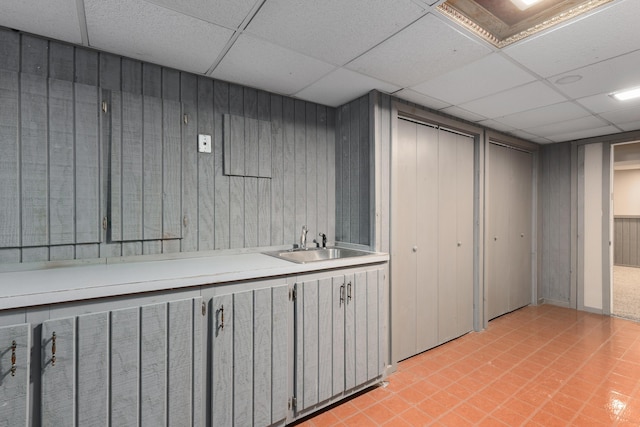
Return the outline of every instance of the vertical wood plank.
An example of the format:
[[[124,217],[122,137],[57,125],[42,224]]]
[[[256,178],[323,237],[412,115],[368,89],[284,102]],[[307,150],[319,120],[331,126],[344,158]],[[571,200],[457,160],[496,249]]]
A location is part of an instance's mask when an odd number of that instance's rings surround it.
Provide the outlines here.
[[[335,117],[335,109],[328,109],[327,114],[327,192],[327,213],[328,221],[326,233],[330,242],[336,241],[335,233],[337,220],[336,215],[337,210],[336,205],[336,182],[338,182],[336,175],[336,161],[337,157],[336,152]]]
[[[230,248],[240,248],[244,247],[245,238],[244,217],[244,201],[244,178],[240,177],[230,177]]]
[[[382,224],[390,224],[390,214],[389,210],[390,204],[390,180],[391,174],[390,170],[391,148],[390,136],[391,118],[391,96],[384,94],[380,94],[380,109],[381,123],[380,130],[382,137],[381,157],[383,160],[381,163],[381,215],[381,220]],[[378,250],[388,253],[391,249],[389,227],[385,225],[383,228],[382,236],[380,236],[380,246]]]
[[[124,241],[142,240],[143,236],[143,114],[142,110],[143,106],[142,96],[123,92],[122,97],[122,158],[121,162],[122,190],[122,237]]]
[[[321,402],[329,399],[332,395],[333,390],[332,377],[332,356],[333,358],[332,349],[332,327],[333,291],[331,278],[329,277],[319,280],[318,287],[318,379],[318,401]]]
[[[271,180],[263,178],[257,179],[258,191],[258,203],[257,210],[258,214],[257,235],[257,246],[263,247],[272,245],[271,240]]]
[[[355,284],[355,279],[354,274],[348,274],[344,276],[345,290],[345,304],[344,327],[345,332],[344,343],[344,356],[345,360],[344,364],[345,382],[344,387],[346,391],[352,388],[356,385],[356,325],[356,301],[354,298]]]
[[[214,219],[212,214],[215,207],[214,176],[214,160],[210,153],[198,153],[198,220],[199,250],[210,250],[214,249]],[[198,77],[198,134],[204,134],[213,135],[214,118],[213,113],[214,91],[213,80],[203,77]]]
[[[345,276],[334,276],[332,279],[332,317],[333,321],[332,330],[332,357],[333,361],[332,368],[332,387],[333,395],[337,395],[345,390],[345,360],[346,356],[345,349],[345,299],[346,293],[345,284]]]
[[[318,328],[318,281],[308,281],[304,283],[304,290],[303,309],[304,313],[303,338],[304,344],[303,349],[304,367],[303,378],[304,386],[302,396],[297,396],[302,399],[302,404],[301,408],[307,408],[318,403],[318,347],[319,343]]]
[[[20,34],[14,31],[7,29],[0,29],[0,56],[3,60],[0,64],[0,69],[10,71],[18,72],[20,69]]]
[[[180,82],[181,73],[176,70],[165,68],[161,68],[162,98],[168,100],[173,101],[180,102],[181,98],[181,80]]]
[[[334,157],[335,169],[335,176],[336,184],[334,189],[336,197],[336,226],[335,231],[336,241],[343,241],[344,230],[342,217],[344,192],[342,173],[344,169],[343,164],[343,149],[345,142],[347,139],[345,119],[347,117],[345,113],[347,106],[345,105],[338,108],[336,115],[337,124],[335,149],[336,153]]]
[[[264,179],[271,176],[271,134],[270,111],[270,99],[268,93],[260,91],[258,94],[257,108],[258,126],[258,176],[260,177],[257,181],[257,240],[256,245],[262,247],[271,245],[271,224],[272,220],[271,211],[271,187],[272,183],[270,179]]]
[[[76,372],[77,380],[77,425],[105,425],[109,417],[108,409],[109,387],[109,312],[94,313],[77,317],[77,367]]]
[[[76,329],[75,318],[66,318],[42,322],[42,342],[41,347],[42,351],[41,406],[41,421],[43,427],[54,426],[72,426],[76,423],[75,388],[76,381],[75,372],[75,367],[76,358],[75,349]],[[54,332],[55,334],[55,362],[54,364],[53,344]]]
[[[223,133],[222,118],[224,114],[229,112],[229,84],[224,82],[214,81],[214,123],[213,148],[215,175],[214,189],[215,195],[214,218],[215,240],[215,249],[225,249],[230,247],[230,186],[229,177],[224,175],[223,148]]]
[[[140,425],[148,425],[161,426],[166,425],[167,395],[167,304],[161,303],[141,307],[140,368]]]
[[[271,95],[270,100],[271,104],[270,108],[271,120],[272,157],[271,170],[272,174],[271,185],[271,213],[270,217],[271,237],[271,245],[280,245],[284,244],[284,164],[283,139],[284,135],[283,110],[282,97],[278,95]]]
[[[163,148],[162,101],[158,98],[143,96],[143,161],[142,165],[143,169],[143,240],[162,239],[162,215],[158,214],[162,211],[163,185]]]
[[[316,171],[317,191],[316,196],[317,228],[316,239],[320,232],[328,234],[329,215],[336,215],[328,209],[328,193],[336,191],[329,187],[328,176],[329,163],[334,163],[333,159],[329,160],[328,156],[327,129],[327,108],[323,106],[317,106],[317,130],[316,153]]]
[[[259,169],[258,172],[258,176],[261,177],[272,178],[272,158],[271,125],[268,109],[264,116],[259,116],[258,129],[258,153],[259,157],[258,164]]]
[[[168,365],[167,390],[168,398],[167,418],[169,426],[178,425],[194,425],[192,421],[193,410],[192,405],[195,398],[193,394],[193,365],[197,350],[193,345],[194,333],[193,329],[194,321],[193,316],[198,313],[194,310],[193,299],[168,302],[168,319],[167,323],[168,333],[167,343]],[[193,353],[187,350],[193,348]]]
[[[351,207],[351,174],[353,173],[351,161],[351,148],[350,146],[352,138],[351,131],[352,103],[343,106],[341,130],[341,161],[340,165],[341,169],[341,183],[342,189],[340,197],[342,209],[340,221],[341,227],[341,235],[338,236],[340,241],[350,242],[351,234],[351,215],[350,211]]]
[[[49,244],[48,180],[48,153],[47,82],[45,77],[22,73],[20,85],[21,125],[21,180],[22,246],[44,246]]]
[[[163,114],[162,161],[163,165],[162,172],[162,239],[172,239],[181,237],[182,223],[181,219],[182,205],[181,197],[182,187],[181,128],[181,107],[178,101],[163,100]]]
[[[111,328],[110,405],[110,419],[112,425],[139,425],[140,396],[139,391],[140,365],[140,308],[128,308],[130,309],[115,310],[111,312]]]
[[[228,128],[224,129],[226,148],[229,153],[228,155],[229,163],[229,168],[227,173],[230,175],[243,176],[245,175],[245,133],[247,130],[245,127],[245,118],[238,115],[225,115],[225,127],[228,123]]]
[[[75,139],[76,143],[75,164],[75,180],[76,184],[75,201],[76,230],[75,242],[80,244],[87,243],[96,243],[102,240],[100,236],[101,222],[100,179],[99,109],[99,95],[96,87],[82,84],[75,84]]]
[[[379,305],[379,297],[378,293],[379,287],[378,279],[379,271],[376,269],[366,271],[367,288],[366,289],[366,310],[367,338],[366,343],[367,351],[367,380],[371,380],[377,377],[381,372],[381,364],[379,360],[380,351],[379,346],[381,339],[378,320],[381,315]]]
[[[207,395],[206,388],[207,381],[204,377],[206,371],[207,357],[208,352],[204,343],[205,322],[207,318],[207,310],[203,310],[203,301],[202,297],[192,298],[193,305],[192,314],[193,325],[192,344],[192,352],[193,356],[191,377],[193,386],[191,391],[192,401],[192,426],[201,426],[205,425],[207,405],[203,397]]]
[[[257,177],[259,172],[258,139],[257,102],[257,92],[255,89],[243,88],[243,112],[244,140],[241,146],[243,150],[244,171],[241,175],[245,175],[244,182],[244,243],[243,247],[254,247],[258,245],[258,186]]]
[[[121,87],[121,57],[107,53],[99,52],[99,84],[102,89],[106,89],[114,91],[124,90]]]
[[[256,104],[257,100],[255,91],[251,90],[245,89],[245,116],[243,121],[244,127],[244,143],[242,147],[244,152],[244,172],[240,175],[256,177],[259,177],[259,143],[258,138],[259,126],[258,121],[255,117],[257,116]],[[248,97],[246,94],[251,93],[254,96]]]
[[[182,126],[182,177],[183,181],[182,194],[182,229],[181,252],[195,252],[198,248],[198,174],[198,154],[196,149],[198,129],[197,88],[197,77],[187,73],[180,73],[180,90],[183,107],[183,114],[188,118],[188,122]]]
[[[361,384],[367,381],[368,377],[368,359],[369,353],[367,344],[368,338],[368,291],[369,285],[367,280],[369,275],[365,271],[356,273],[353,286],[351,303],[354,303],[355,315],[355,384]]]
[[[359,124],[360,128],[359,133],[359,164],[358,168],[359,190],[359,210],[358,214],[359,220],[358,242],[353,242],[365,245],[370,245],[370,226],[371,220],[370,189],[373,185],[372,177],[370,173],[371,151],[370,137],[369,133],[370,129],[369,116],[369,96],[365,95],[359,99]]]
[[[31,326],[27,324],[16,325],[0,328],[0,353],[5,361],[11,361],[13,351],[12,347],[15,340],[15,372],[11,373],[11,363],[2,363],[0,393],[0,414],[0,420],[4,420],[8,426],[29,426],[29,397],[31,342]]]
[[[302,225],[297,223],[296,219],[295,202],[295,189],[296,181],[295,158],[295,104],[293,99],[289,98],[283,98],[283,156],[283,175],[284,179],[283,186],[283,195],[284,199],[283,208],[283,220],[284,244],[293,244],[297,242],[296,235]]]
[[[308,239],[308,245],[313,246],[313,239],[318,235],[317,216],[317,156],[317,112],[316,105],[312,103],[306,103],[306,130],[305,134],[306,158],[306,217],[306,222],[311,233]]]
[[[288,307],[289,303],[288,298],[288,285],[285,284],[272,287],[272,315],[271,322],[272,332],[271,355],[271,370],[272,374],[271,391],[271,423],[275,423],[286,418],[287,414],[288,386],[289,367],[288,362]]]
[[[48,41],[44,39],[26,34],[22,34],[21,55],[21,72],[27,74],[31,74],[43,77],[48,76]]]
[[[273,335],[272,326],[272,290],[268,288],[256,290],[253,293],[253,373],[253,425],[267,425],[271,424],[272,377],[272,339]]]
[[[258,247],[258,177],[245,177],[243,178],[238,178],[244,180],[244,243],[242,247]]]
[[[295,342],[294,349],[294,367],[295,371],[294,376],[294,395],[297,400],[296,410],[299,411],[304,408],[304,374],[305,370],[304,363],[305,342],[304,337],[304,327],[305,317],[304,306],[305,282],[300,283],[295,283],[294,288],[297,296],[294,303],[295,304],[294,313],[295,318],[294,323],[294,338]]]
[[[294,102],[295,109],[294,134],[295,145],[294,146],[294,180],[295,190],[294,197],[295,219],[295,228],[298,233],[302,225],[306,225],[307,218],[306,205],[306,193],[307,189],[306,174],[306,109],[304,101],[296,100]]]
[[[349,134],[349,162],[345,165],[349,170],[349,186],[347,187],[349,192],[349,211],[348,220],[350,224],[349,229],[348,242],[360,243],[360,193],[360,156],[361,152],[360,147],[360,133],[361,129],[359,121],[360,117],[359,100],[356,100],[350,103]]]
[[[142,62],[124,57],[121,60],[121,90],[124,92],[128,92],[139,95],[143,94],[142,89]]]
[[[211,418],[217,426],[228,427],[233,426],[233,414],[234,404],[233,399],[234,367],[234,311],[232,294],[213,297],[211,305],[211,330],[212,338],[211,343],[212,347],[211,366],[212,377],[211,394],[212,401],[211,408]]]
[[[109,192],[108,211],[110,226],[110,240],[115,241],[119,241],[123,240],[123,214],[122,210],[123,194],[123,178],[122,174],[123,160],[122,154],[123,146],[123,123],[122,119],[123,107],[123,100],[120,92],[112,92],[108,95],[103,93],[103,100],[106,100],[105,96],[110,96],[110,107],[109,112],[110,116],[110,120],[105,117],[103,127],[110,123],[110,134],[108,135],[110,144],[110,164],[109,182],[107,187]]]
[[[99,62],[98,52],[78,47],[75,47],[75,60],[74,64],[75,72],[75,82],[81,84],[93,86],[99,86],[98,76]]]
[[[163,91],[162,68],[158,65],[147,63],[142,63],[142,93],[146,96],[159,98],[163,97]]]
[[[0,158],[0,247],[20,247],[21,232],[20,191],[20,163],[18,133],[18,72],[0,70],[0,150],[3,154]],[[7,52],[10,47],[4,47],[4,41],[10,42],[13,38],[7,35],[5,31],[0,31],[0,49]]]
[[[74,46],[65,44],[54,41],[49,42],[49,77],[52,79],[63,80],[73,82],[74,80]]]
[[[390,317],[389,288],[387,285],[387,270],[383,268],[378,269],[378,304],[379,310],[378,315],[379,345],[379,373],[383,373],[387,365],[391,364],[390,344],[389,333]]]
[[[253,343],[253,292],[248,291],[233,294],[233,316],[234,320],[233,343],[233,419],[234,425],[243,426],[252,424],[253,406],[253,353],[252,349]]]

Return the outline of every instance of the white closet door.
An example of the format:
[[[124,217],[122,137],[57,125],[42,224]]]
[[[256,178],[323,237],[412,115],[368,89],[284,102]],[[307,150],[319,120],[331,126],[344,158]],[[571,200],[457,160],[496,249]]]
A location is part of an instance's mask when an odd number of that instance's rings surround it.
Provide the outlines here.
[[[417,164],[416,225],[415,234],[417,250],[416,283],[416,298],[419,308],[416,312],[416,317],[417,344],[416,353],[422,352],[439,344],[438,339],[438,253],[438,207],[435,203],[438,199],[438,129],[423,125],[417,125],[417,150],[416,160]]]
[[[416,253],[413,249],[418,250],[416,240],[417,216],[417,166],[416,161],[417,139],[417,123],[398,119],[398,139],[395,151],[396,163],[395,181],[393,198],[394,208],[392,251],[393,290],[392,307],[394,318],[393,326],[394,350],[397,360],[401,360],[416,354],[417,314],[416,283]]]

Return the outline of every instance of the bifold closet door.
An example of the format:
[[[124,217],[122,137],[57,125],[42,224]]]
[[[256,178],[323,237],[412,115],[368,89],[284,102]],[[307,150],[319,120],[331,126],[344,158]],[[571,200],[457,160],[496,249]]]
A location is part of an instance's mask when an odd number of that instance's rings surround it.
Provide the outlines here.
[[[472,330],[473,326],[473,172],[473,138],[441,129],[438,134],[439,138],[438,153],[439,188],[438,207],[439,211],[438,232],[438,342],[443,343]]]
[[[488,206],[487,213],[488,227],[486,236],[488,240],[487,249],[488,305],[487,318],[491,319],[529,304],[531,300],[531,284],[532,264],[531,260],[532,230],[532,201],[533,159],[531,153],[491,143],[489,147],[488,176]]]

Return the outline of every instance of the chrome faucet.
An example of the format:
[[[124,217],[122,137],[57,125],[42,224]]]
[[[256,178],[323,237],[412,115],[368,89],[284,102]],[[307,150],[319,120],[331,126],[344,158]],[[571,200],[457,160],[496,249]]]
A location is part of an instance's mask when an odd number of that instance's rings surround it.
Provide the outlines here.
[[[307,249],[306,244],[306,238],[308,230],[307,226],[303,224],[302,231],[300,238],[300,248],[304,250],[305,249]]]
[[[314,239],[314,242],[319,249],[320,245],[321,244],[322,244],[322,248],[324,248],[326,249],[327,242],[327,238],[326,234],[321,232],[320,234],[319,232],[319,237],[323,238],[322,239],[320,243],[318,240]]]

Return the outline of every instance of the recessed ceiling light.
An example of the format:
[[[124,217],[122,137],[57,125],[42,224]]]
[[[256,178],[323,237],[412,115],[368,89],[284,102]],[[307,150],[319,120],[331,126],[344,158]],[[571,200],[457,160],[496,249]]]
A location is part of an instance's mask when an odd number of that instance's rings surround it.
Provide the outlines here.
[[[541,0],[511,0],[513,4],[517,6],[520,10],[525,10],[532,6],[540,1]]]
[[[617,92],[610,94],[612,97],[620,101],[624,101],[629,100],[640,97],[640,87],[636,87],[636,88],[629,89]]]
[[[584,78],[580,75],[568,75],[557,79],[554,83],[561,85],[574,83]]]

